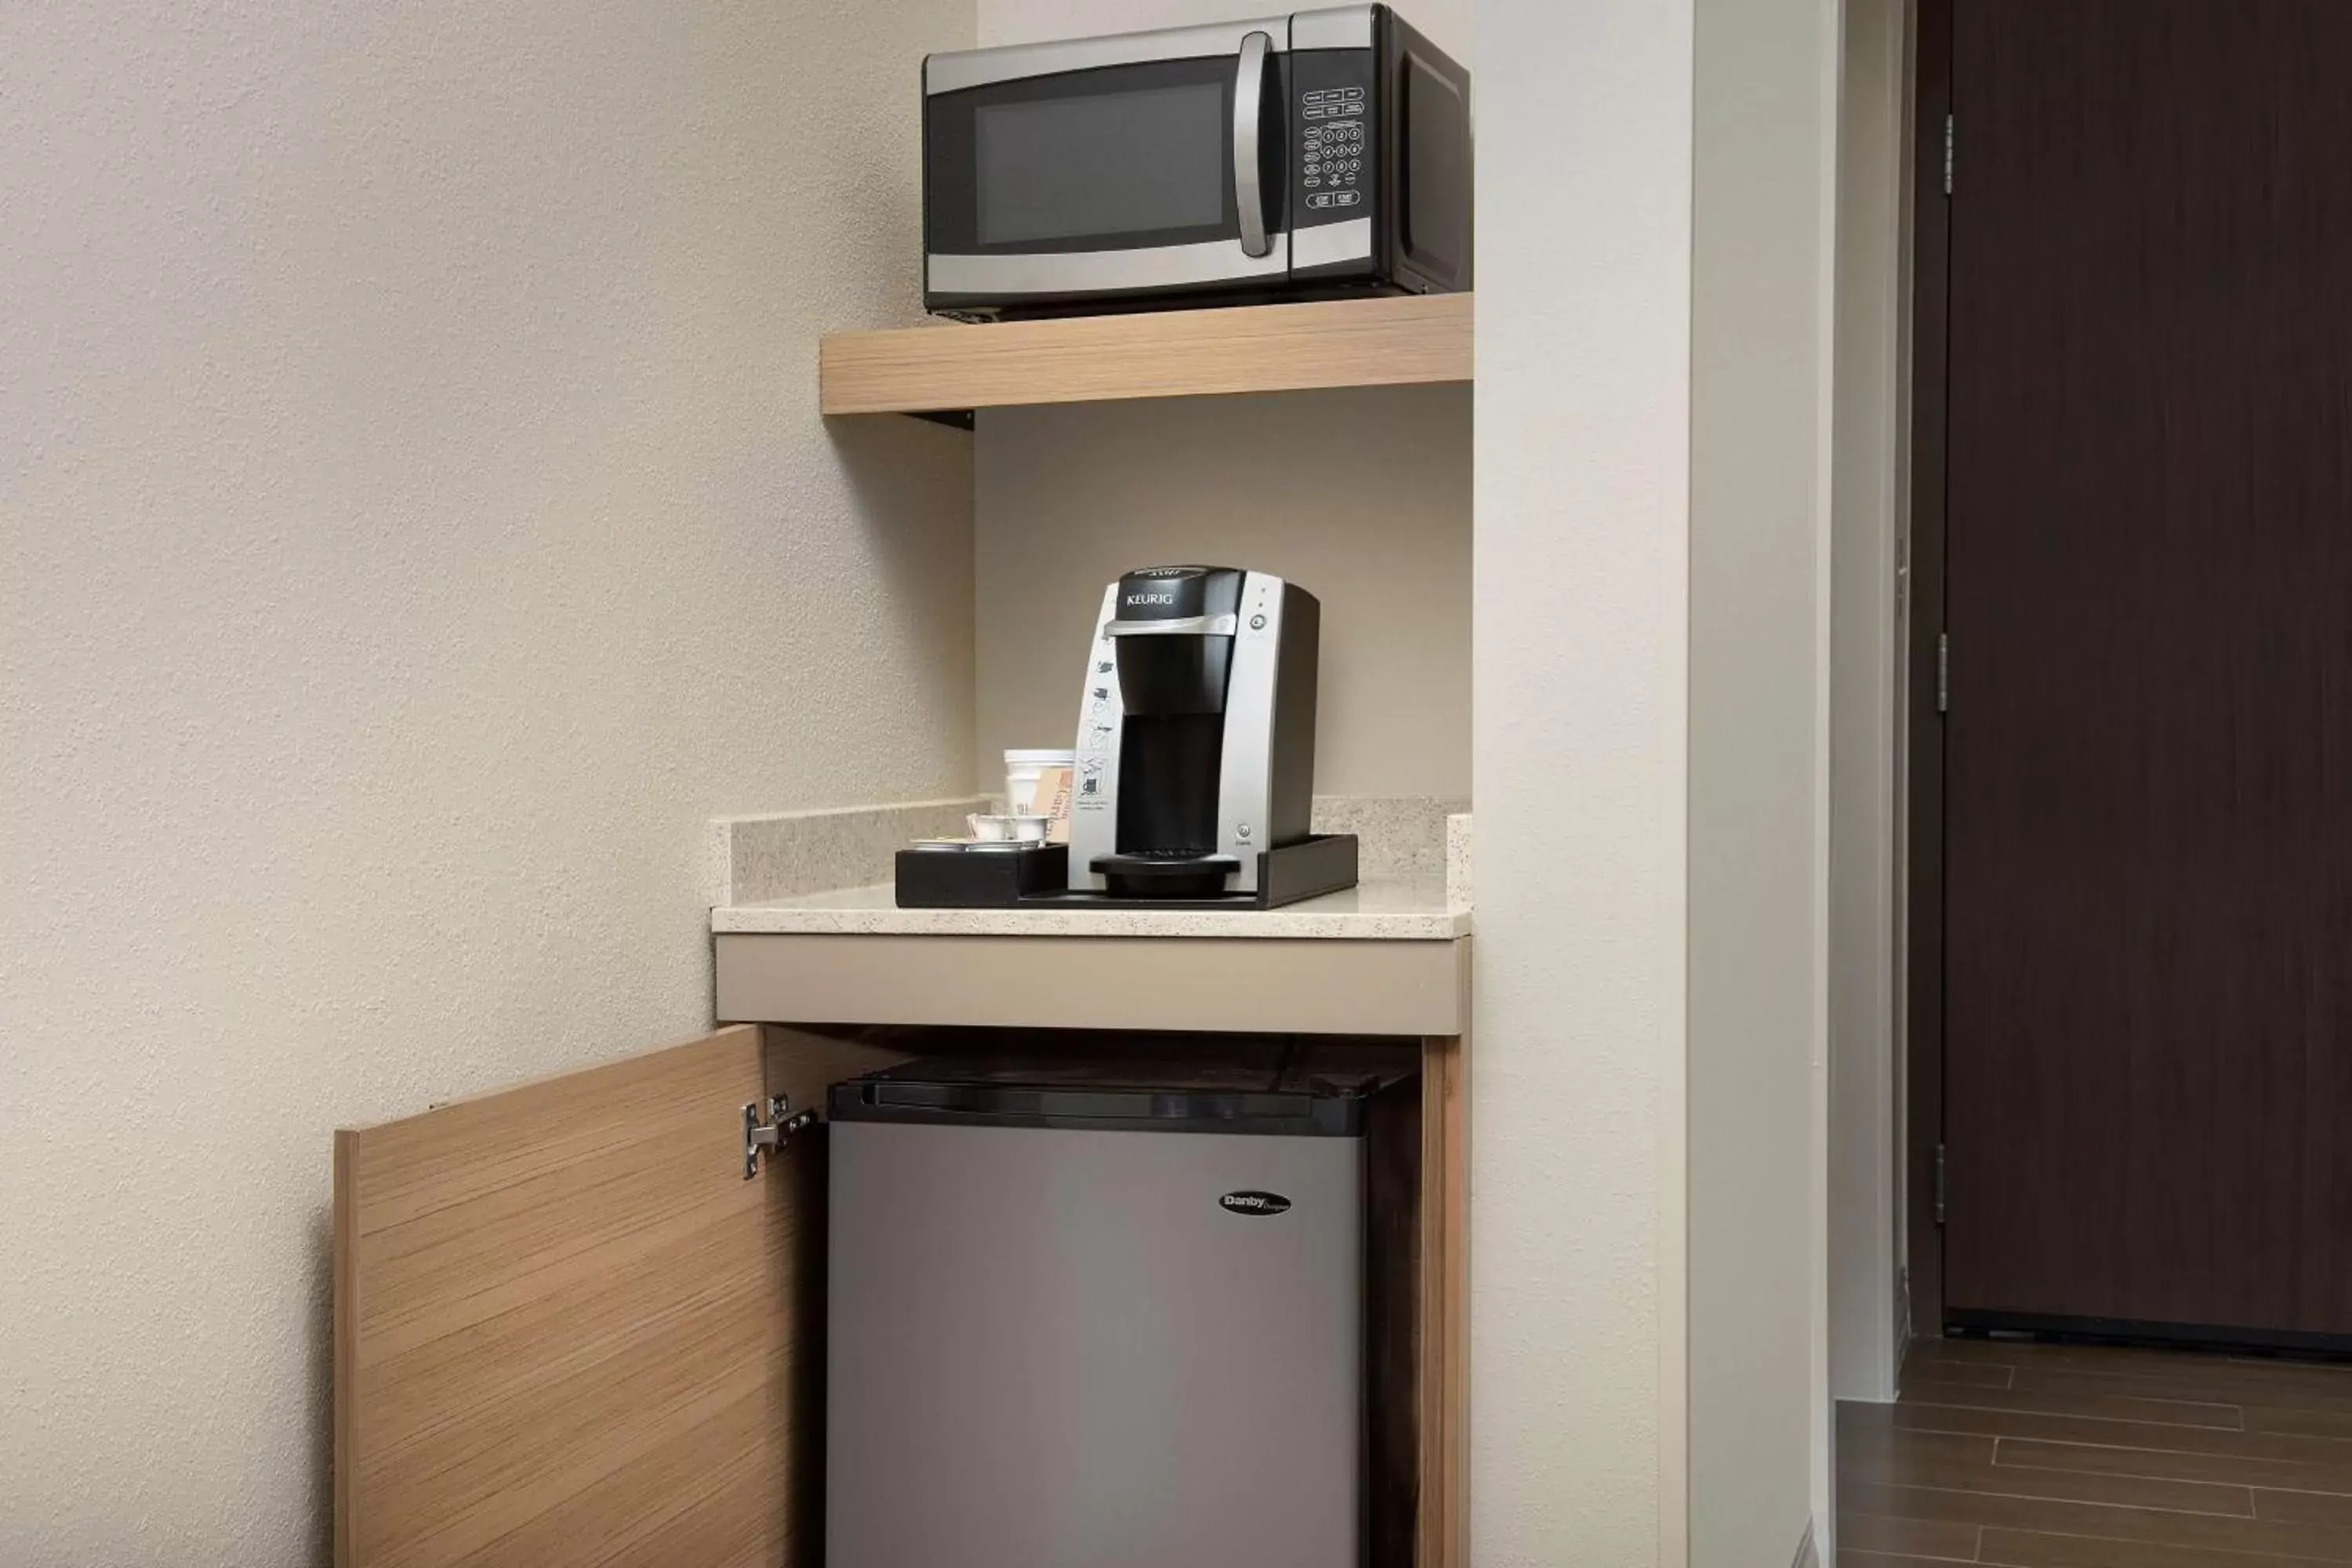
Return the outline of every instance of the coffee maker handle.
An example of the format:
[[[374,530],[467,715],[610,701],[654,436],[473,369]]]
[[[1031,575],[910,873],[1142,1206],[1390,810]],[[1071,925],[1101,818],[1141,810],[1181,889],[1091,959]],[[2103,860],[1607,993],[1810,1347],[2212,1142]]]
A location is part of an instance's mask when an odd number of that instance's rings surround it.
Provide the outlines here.
[[[1251,258],[1263,258],[1271,252],[1261,180],[1260,135],[1265,70],[1272,38],[1265,31],[1253,31],[1242,40],[1234,100],[1233,149],[1234,184],[1242,250]]]

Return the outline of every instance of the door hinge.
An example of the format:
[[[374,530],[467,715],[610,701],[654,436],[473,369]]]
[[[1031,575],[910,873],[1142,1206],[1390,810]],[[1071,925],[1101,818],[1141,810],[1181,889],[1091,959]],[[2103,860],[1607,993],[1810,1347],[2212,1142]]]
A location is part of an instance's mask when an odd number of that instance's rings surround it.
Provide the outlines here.
[[[781,1151],[787,1147],[790,1136],[814,1125],[817,1118],[811,1110],[792,1114],[787,1095],[770,1096],[766,1102],[767,1121],[761,1121],[760,1101],[745,1103],[742,1112],[744,1180],[752,1179],[759,1172],[761,1150]]]
[[[1937,1147],[1935,1159],[1934,1222],[1940,1226],[1947,1222],[1948,1193],[1948,1166],[1946,1145],[1939,1143]]]
[[[1949,710],[1949,645],[1948,634],[1938,634],[1937,661],[1937,710],[1938,713],[1947,713]]]
[[[1948,112],[1944,132],[1943,191],[1947,198],[1953,195],[1955,187],[1956,147],[1956,116]]]

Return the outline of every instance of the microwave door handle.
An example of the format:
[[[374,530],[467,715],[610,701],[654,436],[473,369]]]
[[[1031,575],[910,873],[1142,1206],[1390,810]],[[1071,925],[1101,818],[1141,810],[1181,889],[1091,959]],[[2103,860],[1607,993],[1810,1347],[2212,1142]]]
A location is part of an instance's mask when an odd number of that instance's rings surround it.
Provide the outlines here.
[[[1234,100],[1233,147],[1234,188],[1239,216],[1241,247],[1246,256],[1261,258],[1271,252],[1261,180],[1260,133],[1265,70],[1272,38],[1265,31],[1254,31],[1245,36],[1241,45]]]

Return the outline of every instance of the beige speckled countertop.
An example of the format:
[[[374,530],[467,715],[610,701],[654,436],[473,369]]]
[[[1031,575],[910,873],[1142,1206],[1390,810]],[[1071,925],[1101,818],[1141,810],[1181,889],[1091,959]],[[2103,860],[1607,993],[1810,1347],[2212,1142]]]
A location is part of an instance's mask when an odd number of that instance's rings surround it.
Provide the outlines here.
[[[721,933],[887,934],[1262,938],[1449,941],[1469,933],[1471,910],[1450,905],[1443,878],[1366,880],[1353,889],[1269,910],[1089,908],[899,909],[888,884],[713,908],[712,930]]]
[[[1318,797],[1316,829],[1357,832],[1361,839],[1363,879],[1357,888],[1273,910],[1071,908],[898,909],[887,879],[894,849],[916,836],[943,831],[978,802],[939,802],[714,822],[710,885],[713,933],[1270,938],[1448,942],[1470,932],[1469,820],[1459,801],[1438,797]]]

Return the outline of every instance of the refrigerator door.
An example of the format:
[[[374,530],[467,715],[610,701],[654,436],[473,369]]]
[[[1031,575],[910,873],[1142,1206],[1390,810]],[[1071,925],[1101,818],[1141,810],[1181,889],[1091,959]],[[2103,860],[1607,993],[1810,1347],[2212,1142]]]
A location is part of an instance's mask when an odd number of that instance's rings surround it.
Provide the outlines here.
[[[1361,1139],[850,1122],[831,1127],[826,1563],[838,1568],[1358,1568],[1363,1546],[1362,1151]]]

